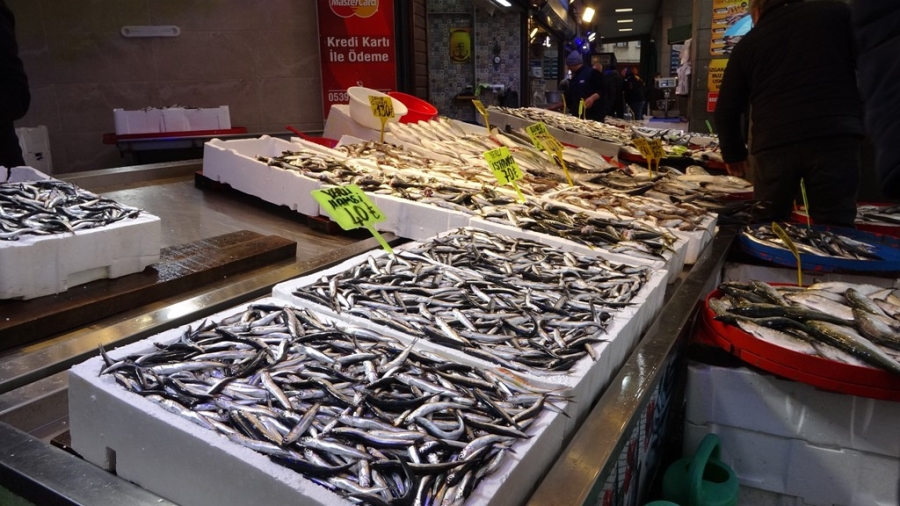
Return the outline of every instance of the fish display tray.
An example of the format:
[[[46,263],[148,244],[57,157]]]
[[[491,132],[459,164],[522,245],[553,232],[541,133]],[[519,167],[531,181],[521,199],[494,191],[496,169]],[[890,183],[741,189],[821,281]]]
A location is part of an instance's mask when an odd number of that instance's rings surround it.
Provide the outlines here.
[[[900,238],[900,224],[890,225],[892,224],[878,224],[866,221],[857,220],[854,225],[858,230]],[[801,206],[792,212],[792,221],[798,223],[805,224],[814,224],[803,206]],[[897,207],[897,204],[883,203],[870,203],[858,202],[858,207],[866,206],[891,208],[892,207]]]
[[[715,315],[707,302],[712,298],[721,297],[721,293],[717,288],[707,296],[702,311],[702,323],[698,328],[710,339],[725,350],[750,364],[782,377],[811,385],[828,391],[891,401],[900,401],[900,376],[881,369],[835,362],[824,358],[800,353],[780,347],[759,339],[734,326],[727,325],[715,319]]]
[[[203,166],[203,175],[209,179],[230,185],[234,189],[277,205],[282,205],[307,216],[319,216],[319,206],[310,193],[320,187],[320,182],[299,173],[268,165],[256,159],[257,156],[279,156],[285,151],[297,151],[298,144],[265,135],[259,138],[230,140],[213,139],[204,145]]]
[[[896,422],[900,414],[900,403],[830,392],[745,367],[728,367],[691,362],[687,370],[687,379],[684,448],[686,453],[692,453],[704,436],[711,432],[718,434],[722,445],[722,460],[734,470],[742,485],[802,499],[798,504],[828,506],[837,505],[893,506],[900,503],[900,491],[897,486],[900,475],[900,440],[897,436]],[[773,502],[761,504],[787,504]]]
[[[846,236],[854,240],[866,243],[874,247],[874,254],[882,258],[882,260],[863,260],[826,257],[801,252],[800,257],[801,264],[804,271],[823,272],[878,272],[887,273],[900,272],[900,239],[881,234],[877,234],[854,229],[813,225],[812,230],[828,231]],[[742,231],[738,236],[738,244],[741,250],[756,258],[777,264],[796,268],[796,260],[792,253],[786,248],[778,248],[754,242]]]
[[[679,237],[672,246],[672,250],[663,253],[664,260],[654,260],[632,257],[626,254],[614,253],[598,248],[594,248],[577,242],[504,224],[474,217],[469,222],[469,226],[513,237],[530,239],[562,250],[574,252],[589,256],[604,258],[610,261],[632,265],[646,265],[667,271],[667,283],[673,283],[679,276],[684,268],[687,250],[687,242],[685,238]]]
[[[666,270],[656,270],[633,300],[633,304],[617,312],[606,330],[607,342],[595,343],[593,347],[597,355],[597,361],[585,356],[567,372],[538,376],[520,375],[535,384],[550,388],[560,388],[571,393],[577,401],[567,407],[568,418],[564,420],[566,436],[572,434],[591,408],[594,400],[598,397],[635,347],[640,337],[662,308],[664,302]],[[383,249],[355,257],[322,272],[293,279],[276,285],[273,290],[273,296],[285,300],[298,307],[305,307],[334,319],[370,329],[408,343],[416,339],[412,336],[375,324],[364,318],[335,312],[330,308],[294,296],[293,291],[317,282],[320,278],[345,271],[367,261],[368,256],[379,257],[386,255]],[[416,344],[423,349],[451,357],[457,362],[482,368],[497,369],[497,365],[450,348],[420,339]],[[415,248],[418,244],[410,243],[394,249],[399,250]],[[628,265],[640,265],[633,262],[624,261]]]
[[[264,455],[232,442],[226,438],[166,411],[151,401],[125,390],[109,375],[97,376],[105,362],[97,356],[71,368],[69,372],[69,420],[73,449],[90,462],[182,506],[244,506],[254,504],[299,504],[321,506],[349,506],[353,504],[291,470],[273,463]],[[536,484],[553,461],[563,444],[564,416],[548,410],[541,414],[528,431],[533,437],[515,443],[498,470],[479,483],[468,500],[469,504],[496,506],[524,504],[531,489],[521,484]],[[172,343],[189,327],[185,325],[110,352],[111,357],[118,358],[155,349],[154,343]],[[245,310],[245,304],[208,317],[216,321]],[[253,303],[288,304],[279,298],[265,298]],[[325,315],[318,315],[324,321],[334,321]],[[192,327],[196,328],[203,322],[192,322]]]
[[[20,298],[25,300],[60,293],[72,287],[100,279],[116,278],[141,271],[160,260],[161,222],[158,217],[142,212],[136,219],[124,220],[101,227],[78,230],[74,232],[40,236],[24,236],[15,241],[0,241],[0,299]],[[24,182],[51,179],[46,175],[30,167],[12,168],[9,180],[0,182]]]
[[[605,141],[563,130],[547,125],[548,130],[555,138],[561,142],[572,146],[588,148],[593,150],[606,157],[615,157],[619,154],[620,144],[608,141]],[[491,110],[489,116],[489,121],[492,127],[497,126],[501,131],[508,125],[513,128],[523,128],[536,123],[535,121],[528,120],[507,114],[499,111]],[[476,115],[476,120],[480,125],[484,125],[484,118],[480,115]]]

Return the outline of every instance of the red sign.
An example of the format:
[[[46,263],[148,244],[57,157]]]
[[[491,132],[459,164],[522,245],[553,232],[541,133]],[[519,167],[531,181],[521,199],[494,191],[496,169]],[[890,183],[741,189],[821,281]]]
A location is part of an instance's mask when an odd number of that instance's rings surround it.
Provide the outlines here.
[[[707,103],[707,112],[714,112],[716,108],[717,100],[718,100],[719,92],[708,92]]]
[[[394,32],[394,0],[317,0],[317,4],[324,115],[326,119],[333,104],[350,102],[346,90],[353,86],[363,86],[385,92],[396,90],[396,62]]]

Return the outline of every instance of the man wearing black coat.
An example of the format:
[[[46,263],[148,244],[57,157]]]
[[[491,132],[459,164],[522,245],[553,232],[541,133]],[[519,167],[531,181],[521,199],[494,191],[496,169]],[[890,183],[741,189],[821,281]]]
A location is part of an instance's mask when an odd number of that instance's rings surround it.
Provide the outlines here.
[[[858,61],[859,83],[865,106],[865,120],[867,132],[875,147],[876,173],[881,184],[882,193],[888,198],[900,198],[900,3],[896,0],[857,0],[853,5],[853,20],[859,51]]]
[[[15,26],[13,14],[7,6],[4,0],[0,0],[0,166],[9,168],[25,164],[14,128],[14,121],[23,117],[26,113],[30,104],[30,95],[27,79],[22,62],[18,55],[18,49],[14,30]]]
[[[725,69],[715,116],[723,158],[731,175],[742,176],[746,169],[748,152],[741,130],[741,115],[751,106],[751,151],[756,161],[755,196],[761,203],[755,217],[759,221],[788,220],[802,178],[809,198],[809,213],[815,223],[853,227],[860,176],[860,149],[863,133],[861,114],[862,106],[856,83],[856,55],[848,5],[838,1],[751,0],[750,7],[755,26],[735,47]]]

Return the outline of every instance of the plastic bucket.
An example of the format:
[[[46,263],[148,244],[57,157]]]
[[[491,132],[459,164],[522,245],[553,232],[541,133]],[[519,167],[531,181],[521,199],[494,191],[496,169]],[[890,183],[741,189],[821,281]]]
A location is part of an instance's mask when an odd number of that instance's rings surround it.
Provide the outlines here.
[[[400,123],[415,123],[419,121],[427,121],[435,119],[438,114],[438,110],[430,103],[412,95],[400,92],[392,91],[387,94],[394,99],[405,105],[408,111],[407,114],[400,118]]]
[[[381,120],[373,115],[368,96],[385,97],[390,96],[377,90],[356,86],[348,88],[348,94],[350,98],[350,114],[352,119],[361,125],[376,130],[381,130]],[[397,122],[408,113],[407,108],[401,101],[392,99],[395,117],[388,119],[388,122]]]
[[[686,506],[738,506],[739,484],[737,477],[730,467],[719,460],[720,452],[719,437],[715,434],[707,434],[693,456],[683,458],[670,465],[663,476],[663,497],[667,500]]]

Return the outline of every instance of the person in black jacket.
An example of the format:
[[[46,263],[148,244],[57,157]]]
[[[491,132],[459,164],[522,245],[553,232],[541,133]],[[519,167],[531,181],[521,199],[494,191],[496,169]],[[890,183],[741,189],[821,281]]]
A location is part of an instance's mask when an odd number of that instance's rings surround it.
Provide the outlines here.
[[[622,119],[624,116],[624,78],[621,73],[617,70],[615,64],[609,64],[604,75],[605,80],[607,84],[607,90],[610,95],[610,106],[607,115]]]
[[[578,116],[579,112],[579,104],[581,99],[585,99],[585,118],[603,122],[605,111],[601,110],[602,105],[600,98],[603,91],[603,76],[590,65],[585,65],[583,55],[577,50],[573,50],[566,58],[566,66],[571,70],[572,74],[566,94],[566,103],[568,111],[573,115]]]
[[[836,0],[805,2],[794,0],[751,0],[750,8],[755,27],[735,46],[725,69],[715,114],[722,156],[731,175],[742,176],[747,168],[748,151],[742,135],[741,116],[751,105],[751,152],[755,160],[755,198],[761,202],[755,213],[756,221],[788,220],[802,178],[808,195],[810,216],[816,224],[854,226],[860,174],[860,148],[863,134],[861,102],[856,82],[856,60],[849,6]]]
[[[14,28],[14,17],[4,0],[0,0],[0,166],[9,168],[25,164],[14,126],[14,121],[23,117],[29,108],[30,102],[30,95],[27,79],[22,62],[19,57]]]
[[[889,198],[900,198],[900,120],[900,34],[900,2],[893,0],[857,0],[853,5],[853,23],[859,50],[858,63],[858,80],[864,102],[866,130],[874,145],[876,170],[883,194]]]

